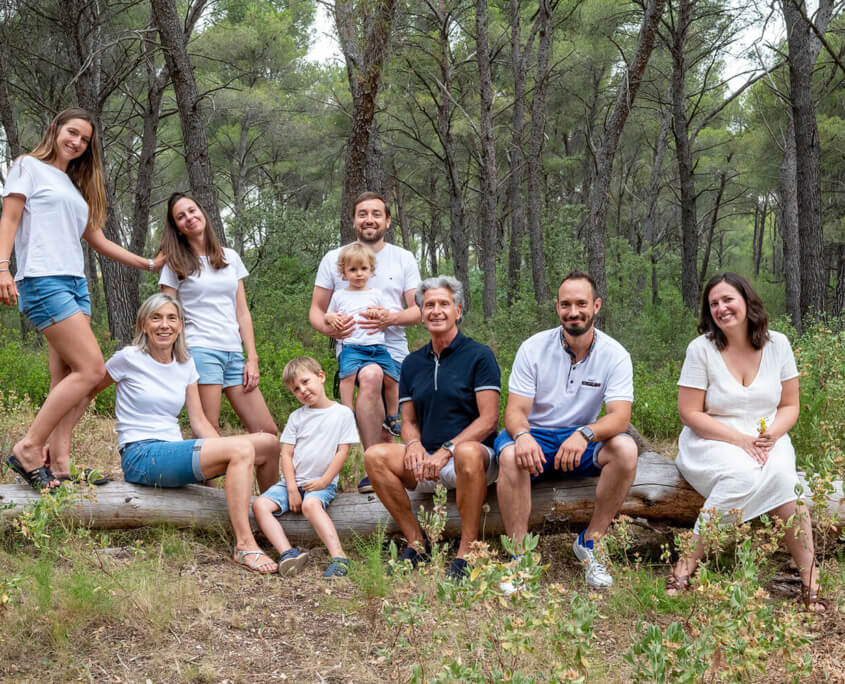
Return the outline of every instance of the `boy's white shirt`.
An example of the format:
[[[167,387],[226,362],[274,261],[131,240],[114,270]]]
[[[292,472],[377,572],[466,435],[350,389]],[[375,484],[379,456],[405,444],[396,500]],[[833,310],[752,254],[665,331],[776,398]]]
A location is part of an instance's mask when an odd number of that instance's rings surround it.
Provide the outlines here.
[[[360,441],[353,412],[347,407],[333,401],[328,408],[318,409],[303,406],[291,413],[280,439],[282,444],[294,445],[293,463],[296,482],[297,486],[323,476],[334,458],[338,446],[342,444],[355,444]],[[339,476],[335,476],[332,483],[336,484]],[[283,474],[281,481],[285,482]]]

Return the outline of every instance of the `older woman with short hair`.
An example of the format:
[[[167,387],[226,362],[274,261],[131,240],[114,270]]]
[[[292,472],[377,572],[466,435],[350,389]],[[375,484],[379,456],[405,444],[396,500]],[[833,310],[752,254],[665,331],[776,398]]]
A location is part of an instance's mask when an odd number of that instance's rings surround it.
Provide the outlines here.
[[[178,487],[226,475],[224,487],[229,515],[236,538],[233,561],[244,568],[261,573],[276,572],[276,564],[262,552],[252,534],[249,518],[254,468],[257,473],[260,491],[264,491],[278,479],[280,446],[275,436],[266,432],[221,438],[203,412],[197,386],[198,376],[193,360],[188,353],[184,337],[184,317],[179,301],[163,292],[147,298],[137,313],[135,335],[132,344],[118,351],[106,364],[106,376],[95,390],[95,394],[113,383],[117,383],[116,402],[118,445],[126,481],[149,486]],[[192,430],[198,439],[183,440],[177,416],[185,405]]]

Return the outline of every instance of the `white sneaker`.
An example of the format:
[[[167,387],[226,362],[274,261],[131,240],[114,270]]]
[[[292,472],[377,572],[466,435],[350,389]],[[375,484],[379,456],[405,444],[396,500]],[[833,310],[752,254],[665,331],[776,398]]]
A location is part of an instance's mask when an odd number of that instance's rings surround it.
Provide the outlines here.
[[[516,580],[515,582],[511,581],[504,581],[499,584],[499,588],[503,595],[509,596],[523,589],[524,589],[524,583],[520,580]]]
[[[593,550],[580,543],[581,535],[579,534],[576,538],[573,544],[573,549],[575,556],[583,563],[585,570],[585,576],[587,584],[592,587],[599,588],[612,586],[613,579],[604,564],[596,558]]]

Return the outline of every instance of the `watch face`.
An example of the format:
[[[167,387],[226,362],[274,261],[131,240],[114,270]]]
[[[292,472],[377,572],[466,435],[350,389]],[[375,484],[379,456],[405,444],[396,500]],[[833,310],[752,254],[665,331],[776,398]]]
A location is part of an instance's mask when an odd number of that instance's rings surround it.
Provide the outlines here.
[[[594,437],[594,433],[589,427],[583,427],[578,430],[588,441],[592,441]]]
[[[442,444],[442,448],[443,448],[451,452],[453,452],[454,448],[454,443],[450,440]]]

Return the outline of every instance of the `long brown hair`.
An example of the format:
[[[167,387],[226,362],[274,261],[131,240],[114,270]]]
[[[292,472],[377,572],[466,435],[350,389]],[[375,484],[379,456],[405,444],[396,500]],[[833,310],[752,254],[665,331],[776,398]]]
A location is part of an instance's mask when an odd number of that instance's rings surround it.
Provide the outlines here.
[[[57,139],[60,129],[72,119],[80,119],[89,123],[92,129],[91,138],[85,150],[81,156],[69,162],[66,173],[73,183],[78,188],[89,208],[88,226],[92,226],[96,229],[102,228],[105,223],[106,207],[102,149],[97,127],[94,118],[87,110],[79,108],[70,108],[59,113],[50,124],[36,148],[28,155],[49,164],[57,155]]]
[[[213,229],[210,218],[204,208],[195,198],[183,193],[176,192],[172,194],[168,200],[163,234],[160,248],[166,260],[167,264],[181,281],[201,270],[201,262],[199,256],[192,249],[185,235],[180,232],[176,225],[172,212],[174,204],[182,199],[188,199],[194,202],[202,214],[205,220],[204,250],[211,266],[216,270],[227,267],[223,249]]]
[[[760,350],[769,339],[768,328],[768,317],[761,299],[747,279],[737,273],[726,272],[712,277],[703,290],[701,302],[701,312],[698,327],[699,334],[706,334],[714,343],[720,351],[727,347],[727,339],[721,329],[717,326],[710,310],[709,293],[719,283],[726,282],[740,293],[746,303],[746,310],[748,338],[753,348]]]

